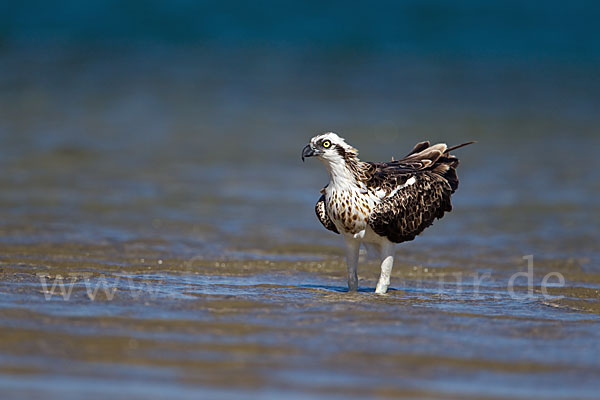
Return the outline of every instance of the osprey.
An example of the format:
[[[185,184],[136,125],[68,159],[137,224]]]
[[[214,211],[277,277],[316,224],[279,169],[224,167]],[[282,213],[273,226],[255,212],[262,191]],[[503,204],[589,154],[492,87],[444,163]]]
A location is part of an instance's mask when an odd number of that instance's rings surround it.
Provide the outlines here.
[[[386,162],[364,162],[358,159],[358,151],[333,132],[314,136],[302,151],[302,159],[315,156],[323,162],[329,174],[330,181],[321,191],[321,196],[315,206],[316,215],[324,227],[336,233],[343,233],[346,244],[346,254],[349,291],[356,291],[358,287],[357,269],[360,244],[364,243],[370,248],[378,248],[381,258],[381,274],[376,287],[376,294],[387,293],[393,264],[395,244],[412,240],[426,228],[452,209],[450,197],[458,187],[456,169],[460,161],[449,152],[475,142],[470,142],[449,148],[443,143],[432,145],[427,141],[418,143],[408,155],[401,160]]]

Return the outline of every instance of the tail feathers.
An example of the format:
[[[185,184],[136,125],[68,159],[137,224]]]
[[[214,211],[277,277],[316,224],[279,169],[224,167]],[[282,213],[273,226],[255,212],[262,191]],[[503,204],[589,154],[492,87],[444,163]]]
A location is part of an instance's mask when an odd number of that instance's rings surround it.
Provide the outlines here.
[[[466,142],[462,144],[453,146],[449,148],[446,149],[445,153],[449,153],[449,152],[466,146],[472,144],[476,143],[476,141],[469,141],[471,142]]]
[[[453,193],[458,188],[459,182],[456,170],[459,164],[459,160],[449,152],[474,143],[473,140],[456,146],[448,147],[444,144],[437,144],[430,147],[429,142],[422,142],[417,144],[413,150],[406,158],[409,160],[419,160],[422,164],[424,168],[428,168],[433,172],[442,177],[449,183]]]
[[[437,163],[435,164],[431,170],[445,179],[449,184],[452,190],[452,194],[458,187],[459,182],[456,170],[459,164],[459,160],[453,156],[446,156],[439,158]]]
[[[417,143],[411,152],[407,154],[405,158],[407,158],[412,155],[418,153],[427,148],[430,147],[430,142],[428,141],[425,141]]]
[[[458,188],[459,182],[457,174],[456,169],[459,164],[459,160],[454,155],[448,154],[452,151],[466,146],[477,142],[471,141],[465,143],[453,146],[449,148],[445,151],[444,156],[439,159],[440,166],[448,166],[446,167],[442,167],[438,173],[447,180],[451,187],[453,193]]]
[[[450,147],[442,143],[431,145],[429,141],[425,141],[416,144],[413,149],[401,162],[418,165],[418,169],[428,169],[433,172],[442,177],[448,182],[453,192],[458,188],[459,181],[457,176],[456,169],[459,164],[459,160],[455,156],[450,154],[450,151],[456,150],[476,142],[472,141]]]
[[[438,150],[444,153],[449,153],[449,152],[466,146],[472,144],[476,143],[475,141],[471,141],[450,147],[445,144],[441,143],[431,146],[429,141],[424,141],[416,144],[412,150],[412,151],[407,154],[404,158],[419,158],[423,155],[419,153],[423,153],[426,154],[425,150],[431,151],[434,150]],[[419,154],[419,157],[416,155]]]
[[[435,164],[442,155],[445,154],[447,147],[446,145],[441,143],[430,146],[428,142],[421,142],[415,146],[412,152],[403,159],[405,161],[417,161],[421,163],[423,168],[427,168]]]

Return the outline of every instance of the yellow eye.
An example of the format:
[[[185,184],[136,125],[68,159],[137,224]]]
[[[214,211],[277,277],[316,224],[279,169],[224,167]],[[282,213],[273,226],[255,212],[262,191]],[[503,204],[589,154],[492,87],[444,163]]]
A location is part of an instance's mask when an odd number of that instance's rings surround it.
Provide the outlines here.
[[[331,142],[329,140],[325,140],[322,145],[325,148],[329,148],[331,146]]]

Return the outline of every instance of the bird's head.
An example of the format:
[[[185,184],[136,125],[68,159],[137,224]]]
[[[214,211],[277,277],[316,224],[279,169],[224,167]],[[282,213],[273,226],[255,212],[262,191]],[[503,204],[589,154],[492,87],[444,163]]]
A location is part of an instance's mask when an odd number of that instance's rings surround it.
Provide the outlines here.
[[[354,148],[346,143],[344,139],[338,136],[336,133],[330,132],[318,135],[312,138],[308,144],[302,149],[302,160],[304,161],[305,158],[314,156],[327,163],[345,162],[350,158],[356,158],[359,152]]]

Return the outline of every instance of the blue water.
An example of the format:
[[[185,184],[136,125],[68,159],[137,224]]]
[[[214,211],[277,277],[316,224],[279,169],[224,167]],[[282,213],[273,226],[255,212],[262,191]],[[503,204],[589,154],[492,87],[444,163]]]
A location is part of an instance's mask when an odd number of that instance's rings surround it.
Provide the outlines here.
[[[540,61],[547,60],[568,63],[596,62],[600,60],[599,28],[600,6],[594,1],[555,1],[533,2],[512,1],[444,0],[422,1],[417,0],[360,2],[350,4],[344,1],[318,2],[237,1],[224,3],[201,1],[114,1],[92,0],[84,2],[62,1],[38,1],[4,2],[0,7],[0,41],[6,45],[19,45],[23,43],[44,43],[54,41],[71,45],[141,46],[151,44],[227,47],[271,48],[358,53],[389,52],[412,56],[457,59],[474,59],[491,57],[512,60]]]

